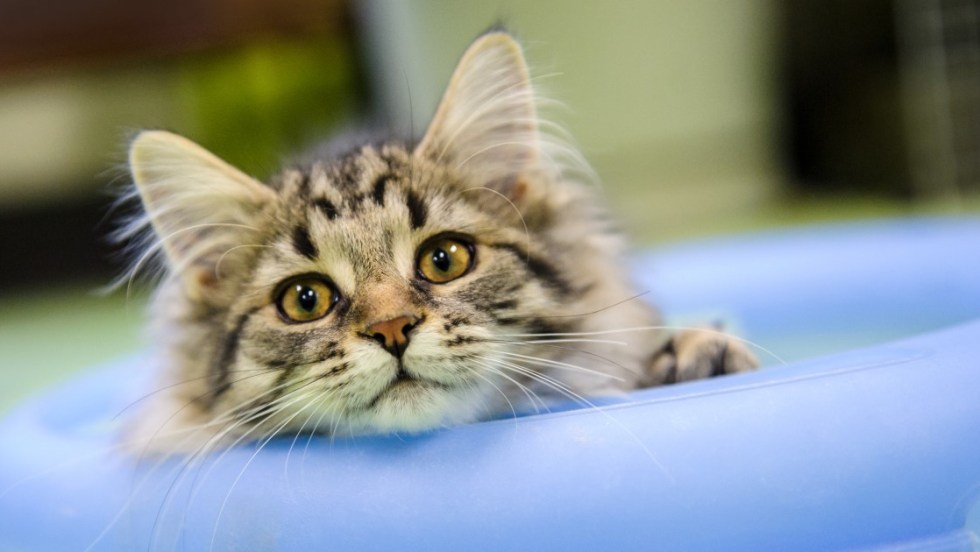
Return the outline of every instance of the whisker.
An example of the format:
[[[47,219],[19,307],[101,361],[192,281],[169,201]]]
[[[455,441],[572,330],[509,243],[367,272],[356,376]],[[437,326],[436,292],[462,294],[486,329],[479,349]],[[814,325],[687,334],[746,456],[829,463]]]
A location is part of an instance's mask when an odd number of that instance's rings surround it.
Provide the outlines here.
[[[502,366],[523,374],[541,383],[554,389],[578,402],[587,406],[592,410],[602,415],[615,425],[627,435],[643,450],[646,455],[661,471],[667,478],[674,479],[668,469],[656,457],[651,449],[631,430],[605,409],[600,408],[587,399],[556,380],[538,372],[511,362],[500,361]]]
[[[628,373],[636,375],[641,375],[643,371],[633,368],[629,368],[608,358],[593,352],[581,349],[551,344],[554,342],[544,341],[542,342],[511,342],[512,344],[552,348],[565,351],[571,351],[577,354],[584,354],[602,361],[617,367]]]
[[[280,406],[279,411],[299,402],[307,402],[307,406],[314,403],[307,400],[312,392],[294,397],[287,395],[279,398],[269,403],[262,404],[249,408],[246,412],[251,412],[249,416],[244,416],[237,415],[239,409],[233,409],[225,413],[225,418],[232,417],[233,422],[217,433],[196,451],[184,465],[178,476],[172,483],[158,514],[158,521],[168,506],[175,491],[188,468],[196,464],[198,459],[203,460],[205,456],[216,449],[229,434],[263,416],[262,410],[272,405]],[[194,477],[190,484],[190,494],[188,498],[188,504],[194,501],[202,481],[207,479],[215,468],[235,446],[249,438],[251,434],[261,428],[261,424],[257,424],[250,427],[224,448],[218,456],[211,459],[211,464],[203,474],[196,472]],[[255,399],[250,402],[255,402],[263,396],[277,391],[291,383],[285,381],[282,385],[271,388]],[[296,416],[301,413],[301,409],[270,434],[270,439]],[[308,382],[299,389],[304,389],[309,382],[316,381],[311,376]],[[288,404],[282,405],[289,398]],[[156,522],[153,530],[156,532]]]
[[[329,413],[331,414],[331,420],[327,432],[330,438],[331,445],[333,444],[336,432],[339,426],[342,413],[340,409],[331,408],[323,411],[317,421],[315,428],[320,428],[324,417]],[[307,439],[304,449],[301,462],[301,473],[305,468],[305,464],[311,444],[316,434],[312,430]]]
[[[139,403],[165,391],[171,390],[181,386],[209,379],[210,375],[198,376],[200,377],[191,378],[163,386],[143,395],[129,403],[109,419],[114,421],[130,409]],[[232,384],[238,383],[252,377],[266,373],[268,373],[268,369],[241,370],[236,370],[236,372],[257,372],[257,373],[238,380],[233,381]],[[203,398],[203,394],[198,398]]]
[[[289,466],[292,453],[300,438],[304,433],[308,424],[322,407],[328,396],[322,393],[316,400],[311,402],[311,412],[306,418],[301,426],[294,432],[294,436],[287,451],[283,468],[283,473],[287,486],[289,485]],[[314,434],[319,423],[327,411],[321,411],[318,422],[311,427],[309,434],[311,439]]]
[[[206,228],[229,227],[249,230],[258,233],[258,228],[246,225],[233,223],[202,223],[180,228],[165,235],[158,235],[157,239],[148,245],[145,250],[129,270],[126,282],[126,294],[127,300],[131,297],[132,287],[135,278],[149,258],[163,250],[172,239],[183,233]],[[171,274],[179,274],[196,260],[200,253],[189,253],[186,261],[177,267],[171,267]],[[160,213],[148,213],[146,217],[151,217]]]
[[[607,344],[623,346],[630,345],[627,342],[611,340],[591,339],[571,339],[559,338],[557,339],[525,340],[518,341],[504,340],[488,340],[488,341],[500,343],[531,345],[553,343],[592,343]],[[533,336],[536,337],[540,336],[547,337],[551,335],[559,335],[557,334],[497,334],[503,337],[508,337],[512,336],[517,337]]]
[[[772,351],[757,343],[723,331],[704,327],[688,326],[655,325],[653,326],[642,326],[585,332],[571,332],[507,334],[497,334],[501,337],[564,337],[610,335],[620,333],[664,330],[671,331],[692,331],[708,333],[726,337],[761,351],[783,365],[788,363]]]
[[[237,412],[245,405],[226,411],[222,415],[212,419],[192,429],[203,429],[207,427],[224,424],[225,419],[233,421],[211,437],[181,465],[164,496],[164,500],[158,510],[151,534],[157,534],[158,524],[164,513],[168,508],[176,491],[179,487],[186,473],[208,455],[232,432],[250,423],[251,419],[238,416]],[[203,476],[197,471],[190,485],[190,493],[188,497],[188,504],[194,500],[200,487],[199,480],[207,478],[218,463],[223,459],[230,449],[248,437],[254,431],[260,427],[256,425],[248,429],[232,443],[226,447],[218,457],[212,459],[212,463]],[[275,394],[290,383],[285,382],[278,386],[274,386],[256,397],[252,398],[249,402],[259,402],[267,395]],[[248,410],[257,412],[268,405],[262,404]],[[187,438],[194,436],[190,433]]]
[[[526,245],[525,249],[526,253],[525,264],[530,264],[531,246],[531,241],[529,229],[522,213],[520,210],[512,200],[498,191],[484,186],[474,187],[465,189],[459,192],[459,194],[466,192],[480,190],[490,192],[500,197],[510,205],[517,215],[522,225],[525,235]]]
[[[237,249],[246,248],[270,248],[274,249],[275,246],[258,244],[243,244],[241,245],[233,246],[220,255],[215,264],[214,271],[216,279],[221,280],[222,278],[220,271],[220,267],[226,256]]]
[[[439,153],[436,159],[436,164],[441,163],[442,159],[450,149],[456,138],[461,134],[474,122],[485,116],[485,114],[497,108],[495,104],[508,94],[513,94],[516,90],[518,95],[526,96],[530,99],[533,98],[533,93],[529,90],[525,90],[525,83],[520,82],[504,88],[488,98],[483,98],[480,108],[474,110],[458,125],[450,136],[445,139],[445,144]]]
[[[165,464],[169,457],[164,457],[159,459],[156,463],[139,482],[131,492],[129,497],[116,512],[110,520],[104,525],[102,529],[83,550],[87,552],[93,549],[103,540],[122,518],[144,486],[150,482],[150,477],[154,472]],[[177,473],[182,467],[177,465],[172,473]]]
[[[622,382],[626,382],[623,378],[604,372],[583,367],[564,362],[548,359],[536,357],[505,351],[498,352],[506,356],[518,358],[541,365],[575,371],[608,378]]]
[[[489,364],[477,361],[476,364],[495,373],[501,377],[506,379],[512,383],[525,394],[531,404],[537,410],[535,399],[540,400],[531,390],[504,373],[497,370]],[[473,373],[485,379],[489,383],[503,396],[515,418],[517,417],[517,412],[512,402],[505,392],[495,385],[487,378],[475,370],[472,370]],[[495,359],[482,356],[477,358],[492,361]]]
[[[495,389],[505,400],[511,413],[513,418],[517,419],[517,412],[513,403],[504,391],[489,378],[471,367],[468,367],[469,371],[474,375],[485,381]],[[487,365],[476,362],[477,366],[481,366],[485,369],[489,370],[500,376],[510,380],[523,391],[527,394],[528,392],[525,387],[511,378]],[[528,395],[529,400],[532,398]]]
[[[281,423],[274,429],[269,434],[256,449],[246,462],[230,486],[226,495],[219,508],[215,521],[209,548],[209,550],[213,550],[219,527],[221,518],[233,491],[244,475],[248,468],[257,456],[271,440],[297,416],[310,406],[311,402],[307,401],[307,404]],[[298,402],[308,397],[300,396],[292,404]]]
[[[539,319],[570,318],[584,317],[594,315],[643,297],[651,293],[649,290],[639,293],[606,306],[587,312],[571,314],[549,315],[521,317],[513,317],[513,319],[518,320],[534,318]]]
[[[145,442],[139,457],[141,460],[148,454],[150,445],[154,440],[159,438],[165,427],[182,414],[184,410],[203,399],[213,392],[210,388],[204,392],[192,397],[179,408],[170,414],[150,436]],[[223,423],[228,412],[217,417],[214,417],[204,424],[187,428],[171,429],[161,435],[173,436],[183,433],[187,434],[184,439],[194,436],[192,432]],[[232,382],[233,384],[264,374],[259,372],[238,379]],[[251,400],[261,400],[266,394],[276,392],[277,388],[273,387]]]

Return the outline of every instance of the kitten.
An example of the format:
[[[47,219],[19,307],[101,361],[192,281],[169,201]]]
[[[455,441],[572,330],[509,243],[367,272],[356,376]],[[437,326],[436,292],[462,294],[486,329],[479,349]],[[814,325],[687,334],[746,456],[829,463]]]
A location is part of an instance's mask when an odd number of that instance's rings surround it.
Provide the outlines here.
[[[267,183],[257,182],[186,139],[161,131],[144,131],[130,144],[129,167],[146,213],[121,232],[127,240],[146,232],[152,242],[146,255],[162,249],[168,275],[155,297],[153,315],[159,326],[161,377],[130,429],[129,438],[154,451],[191,451],[288,432],[361,433],[415,432],[544,406],[555,398],[617,393],[641,387],[754,369],[757,361],[741,343],[715,332],[687,331],[671,336],[658,330],[659,313],[638,298],[625,270],[623,239],[614,231],[593,189],[574,178],[577,153],[548,130],[554,127],[541,117],[520,46],[505,32],[492,32],[479,37],[463,55],[424,137],[413,145],[395,142],[365,144],[286,168]]]

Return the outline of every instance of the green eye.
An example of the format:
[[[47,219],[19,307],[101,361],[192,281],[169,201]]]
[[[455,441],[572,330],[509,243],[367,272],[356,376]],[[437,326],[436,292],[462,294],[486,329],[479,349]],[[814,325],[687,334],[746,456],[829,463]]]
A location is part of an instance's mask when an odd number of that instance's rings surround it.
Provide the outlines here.
[[[303,276],[288,281],[278,293],[276,303],[280,316],[287,321],[295,323],[308,322],[322,318],[331,312],[334,306],[339,300],[339,295],[333,285],[323,277],[317,276]]]
[[[420,248],[417,262],[419,274],[425,279],[433,283],[445,283],[456,279],[469,272],[473,264],[473,247],[471,243],[452,237],[440,237],[429,241]]]

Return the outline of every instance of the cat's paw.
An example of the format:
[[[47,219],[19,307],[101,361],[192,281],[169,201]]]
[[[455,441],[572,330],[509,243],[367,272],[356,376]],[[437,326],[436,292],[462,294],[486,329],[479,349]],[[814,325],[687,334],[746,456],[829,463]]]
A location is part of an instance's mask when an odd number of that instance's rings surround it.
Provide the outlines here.
[[[674,383],[754,370],[759,366],[758,360],[743,342],[719,331],[708,329],[690,329],[675,334],[653,358],[650,367],[650,384],[654,385]]]

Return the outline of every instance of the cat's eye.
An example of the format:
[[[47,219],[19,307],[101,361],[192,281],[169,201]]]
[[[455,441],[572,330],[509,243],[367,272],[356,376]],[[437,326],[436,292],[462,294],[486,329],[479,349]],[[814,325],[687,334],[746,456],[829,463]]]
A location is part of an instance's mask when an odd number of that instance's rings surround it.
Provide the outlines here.
[[[322,318],[329,314],[340,298],[336,288],[323,276],[309,275],[290,279],[282,285],[276,296],[276,306],[281,317],[285,320],[292,323],[310,322]]]
[[[472,268],[474,256],[472,243],[456,237],[442,236],[428,241],[420,248],[417,260],[418,271],[421,277],[432,283],[445,283],[456,279],[464,275]]]

